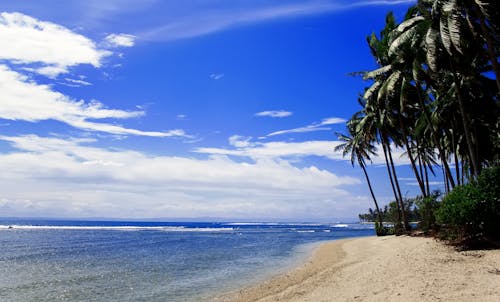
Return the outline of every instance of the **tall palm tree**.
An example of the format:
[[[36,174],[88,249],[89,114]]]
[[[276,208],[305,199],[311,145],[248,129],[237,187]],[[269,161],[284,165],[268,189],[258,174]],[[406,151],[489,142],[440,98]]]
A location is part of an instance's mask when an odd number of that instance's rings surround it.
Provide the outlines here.
[[[350,156],[350,160],[353,168],[356,162],[362,169],[372,197],[376,210],[378,223],[380,227],[376,231],[383,229],[382,213],[381,212],[370,181],[366,168],[366,164],[365,160],[371,161],[370,156],[375,154],[376,149],[358,130],[357,132],[359,121],[359,112],[348,122],[347,126],[349,134],[345,135],[337,132],[338,139],[344,143],[335,146],[335,151],[342,151],[344,157],[348,155]]]

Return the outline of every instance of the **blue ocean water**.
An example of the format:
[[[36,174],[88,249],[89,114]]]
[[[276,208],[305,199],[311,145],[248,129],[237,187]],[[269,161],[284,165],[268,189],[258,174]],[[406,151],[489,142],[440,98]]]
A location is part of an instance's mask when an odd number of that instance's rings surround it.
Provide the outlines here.
[[[216,294],[246,286],[289,268],[309,255],[313,246],[320,241],[374,235],[372,226],[357,224],[258,223],[203,223],[100,221],[26,220],[0,220],[0,301],[203,301]]]

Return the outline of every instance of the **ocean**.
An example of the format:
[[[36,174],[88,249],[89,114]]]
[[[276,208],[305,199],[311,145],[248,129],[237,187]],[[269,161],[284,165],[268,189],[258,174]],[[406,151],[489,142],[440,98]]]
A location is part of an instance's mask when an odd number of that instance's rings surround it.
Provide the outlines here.
[[[167,222],[84,221],[0,219],[0,302],[30,301],[167,301],[171,302],[204,301],[215,295],[250,285],[292,268],[309,256],[313,248],[323,241],[354,237],[375,235],[371,225],[335,223],[328,224],[294,223],[233,223]]]

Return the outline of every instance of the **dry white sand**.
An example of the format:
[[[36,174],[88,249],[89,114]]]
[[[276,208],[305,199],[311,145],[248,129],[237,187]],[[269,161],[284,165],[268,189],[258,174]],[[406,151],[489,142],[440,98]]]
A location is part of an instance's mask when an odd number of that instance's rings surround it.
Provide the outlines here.
[[[216,298],[217,302],[240,301],[309,301],[313,302],[330,301],[468,301],[500,301],[500,250],[487,250],[458,252],[433,239],[416,237],[392,237],[369,237],[336,241],[321,245],[304,265],[290,272],[254,286]]]

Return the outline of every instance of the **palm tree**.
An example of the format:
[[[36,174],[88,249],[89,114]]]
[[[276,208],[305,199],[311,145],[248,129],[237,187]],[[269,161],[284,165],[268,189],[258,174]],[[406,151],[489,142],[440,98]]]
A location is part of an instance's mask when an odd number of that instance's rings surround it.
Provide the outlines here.
[[[347,124],[349,135],[337,133],[338,139],[344,143],[335,146],[335,151],[342,151],[344,157],[349,155],[353,168],[356,162],[362,169],[370,191],[375,206],[379,228],[377,228],[377,235],[382,235],[378,231],[383,229],[383,224],[381,212],[370,181],[366,168],[366,164],[365,160],[371,161],[370,156],[375,154],[375,147],[357,130],[359,122],[358,112]]]
[[[348,122],[352,139],[359,138],[373,146],[376,142],[382,146],[388,174],[396,202],[398,221],[402,217],[406,227],[407,217],[391,150],[393,146],[404,148],[423,196],[430,196],[429,173],[433,174],[439,158],[447,191],[475,177],[483,167],[500,158],[500,102],[500,71],[498,61],[500,54],[500,1],[488,0],[419,0],[415,6],[409,9],[402,23],[397,24],[392,13],[387,14],[385,26],[378,36],[373,34],[367,38],[371,53],[379,67],[373,71],[359,73],[371,84],[363,94],[361,105],[363,109]],[[454,161],[454,175],[451,168]]]
[[[427,64],[430,70],[440,81],[436,81],[436,92],[448,94],[447,101],[456,103],[460,114],[468,158],[472,175],[477,177],[486,159],[480,154],[481,150],[487,149],[491,143],[491,137],[485,140],[480,137],[480,128],[495,123],[496,119],[490,120],[489,114],[484,114],[484,107],[493,107],[498,101],[498,92],[500,92],[500,72],[497,60],[499,53],[495,49],[500,44],[498,34],[493,31],[498,30],[498,20],[491,17],[498,16],[498,1],[447,0],[419,1],[427,14],[427,18],[430,22],[426,35]],[[482,86],[492,80],[485,77],[484,73],[492,69],[495,73],[496,91],[491,97],[482,97],[483,92],[492,88],[478,89],[478,85]],[[478,106],[482,107],[483,112],[474,111]],[[447,76],[450,80],[446,81]]]

